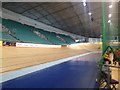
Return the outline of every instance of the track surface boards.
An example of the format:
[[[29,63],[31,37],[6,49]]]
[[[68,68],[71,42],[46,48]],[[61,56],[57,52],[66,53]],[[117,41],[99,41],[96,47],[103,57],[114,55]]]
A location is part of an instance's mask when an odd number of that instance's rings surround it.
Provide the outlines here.
[[[96,62],[99,60],[100,56],[100,54],[88,54],[90,55],[83,56],[67,62],[57,65],[54,66],[49,68],[32,73],[15,79],[5,82],[1,85],[3,85],[3,88],[94,88],[95,86],[95,82],[97,71],[97,66]]]

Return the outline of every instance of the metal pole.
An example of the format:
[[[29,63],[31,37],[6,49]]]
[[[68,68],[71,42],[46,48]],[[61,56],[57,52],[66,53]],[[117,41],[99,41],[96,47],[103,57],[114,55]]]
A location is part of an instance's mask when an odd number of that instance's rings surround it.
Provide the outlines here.
[[[106,51],[107,46],[106,33],[106,16],[104,15],[106,15],[105,11],[106,13],[105,6],[105,0],[102,0],[102,54],[103,56],[105,49]]]
[[[107,66],[106,64],[108,73],[107,76],[107,88],[110,89],[110,77],[111,73],[110,75],[110,69],[108,65]]]

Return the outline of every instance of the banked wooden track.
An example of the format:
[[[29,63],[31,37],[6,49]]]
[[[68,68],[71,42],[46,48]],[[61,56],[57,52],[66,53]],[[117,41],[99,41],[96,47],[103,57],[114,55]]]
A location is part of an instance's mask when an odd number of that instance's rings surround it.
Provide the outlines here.
[[[65,58],[74,56],[89,52],[94,51],[101,51],[101,49],[99,49],[100,45],[98,44],[83,44],[81,45],[73,46],[69,47],[55,48],[26,48],[10,47],[1,47],[1,52],[0,56],[1,54],[0,60],[1,58],[0,62],[1,64],[0,69],[0,73],[5,73],[16,70],[32,66],[42,64],[40,63],[44,63],[54,61],[56,60]]]

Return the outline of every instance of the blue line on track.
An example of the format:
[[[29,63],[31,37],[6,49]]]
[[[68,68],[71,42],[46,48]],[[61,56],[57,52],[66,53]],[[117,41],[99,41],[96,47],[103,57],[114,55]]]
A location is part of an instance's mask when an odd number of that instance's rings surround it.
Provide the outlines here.
[[[95,81],[97,73],[97,63],[96,63],[99,59],[100,58],[100,54],[89,54],[91,55],[87,55],[64,63],[62,63],[58,65],[53,66],[49,68],[44,69],[30,74],[17,78],[10,80],[6,82],[2,83],[2,88],[95,88]]]

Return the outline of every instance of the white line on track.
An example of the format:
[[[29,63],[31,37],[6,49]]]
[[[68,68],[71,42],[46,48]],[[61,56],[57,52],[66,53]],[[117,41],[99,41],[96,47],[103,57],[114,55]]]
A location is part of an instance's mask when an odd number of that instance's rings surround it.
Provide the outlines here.
[[[61,64],[61,63],[69,61],[73,59],[81,57],[86,55],[96,53],[100,53],[96,51],[97,52],[91,52],[79,55],[67,58],[61,59],[54,61],[42,64],[30,67],[18,70],[6,73],[2,74],[0,74],[0,83],[8,81],[22,76],[35,72],[43,69],[51,67],[55,65]]]

